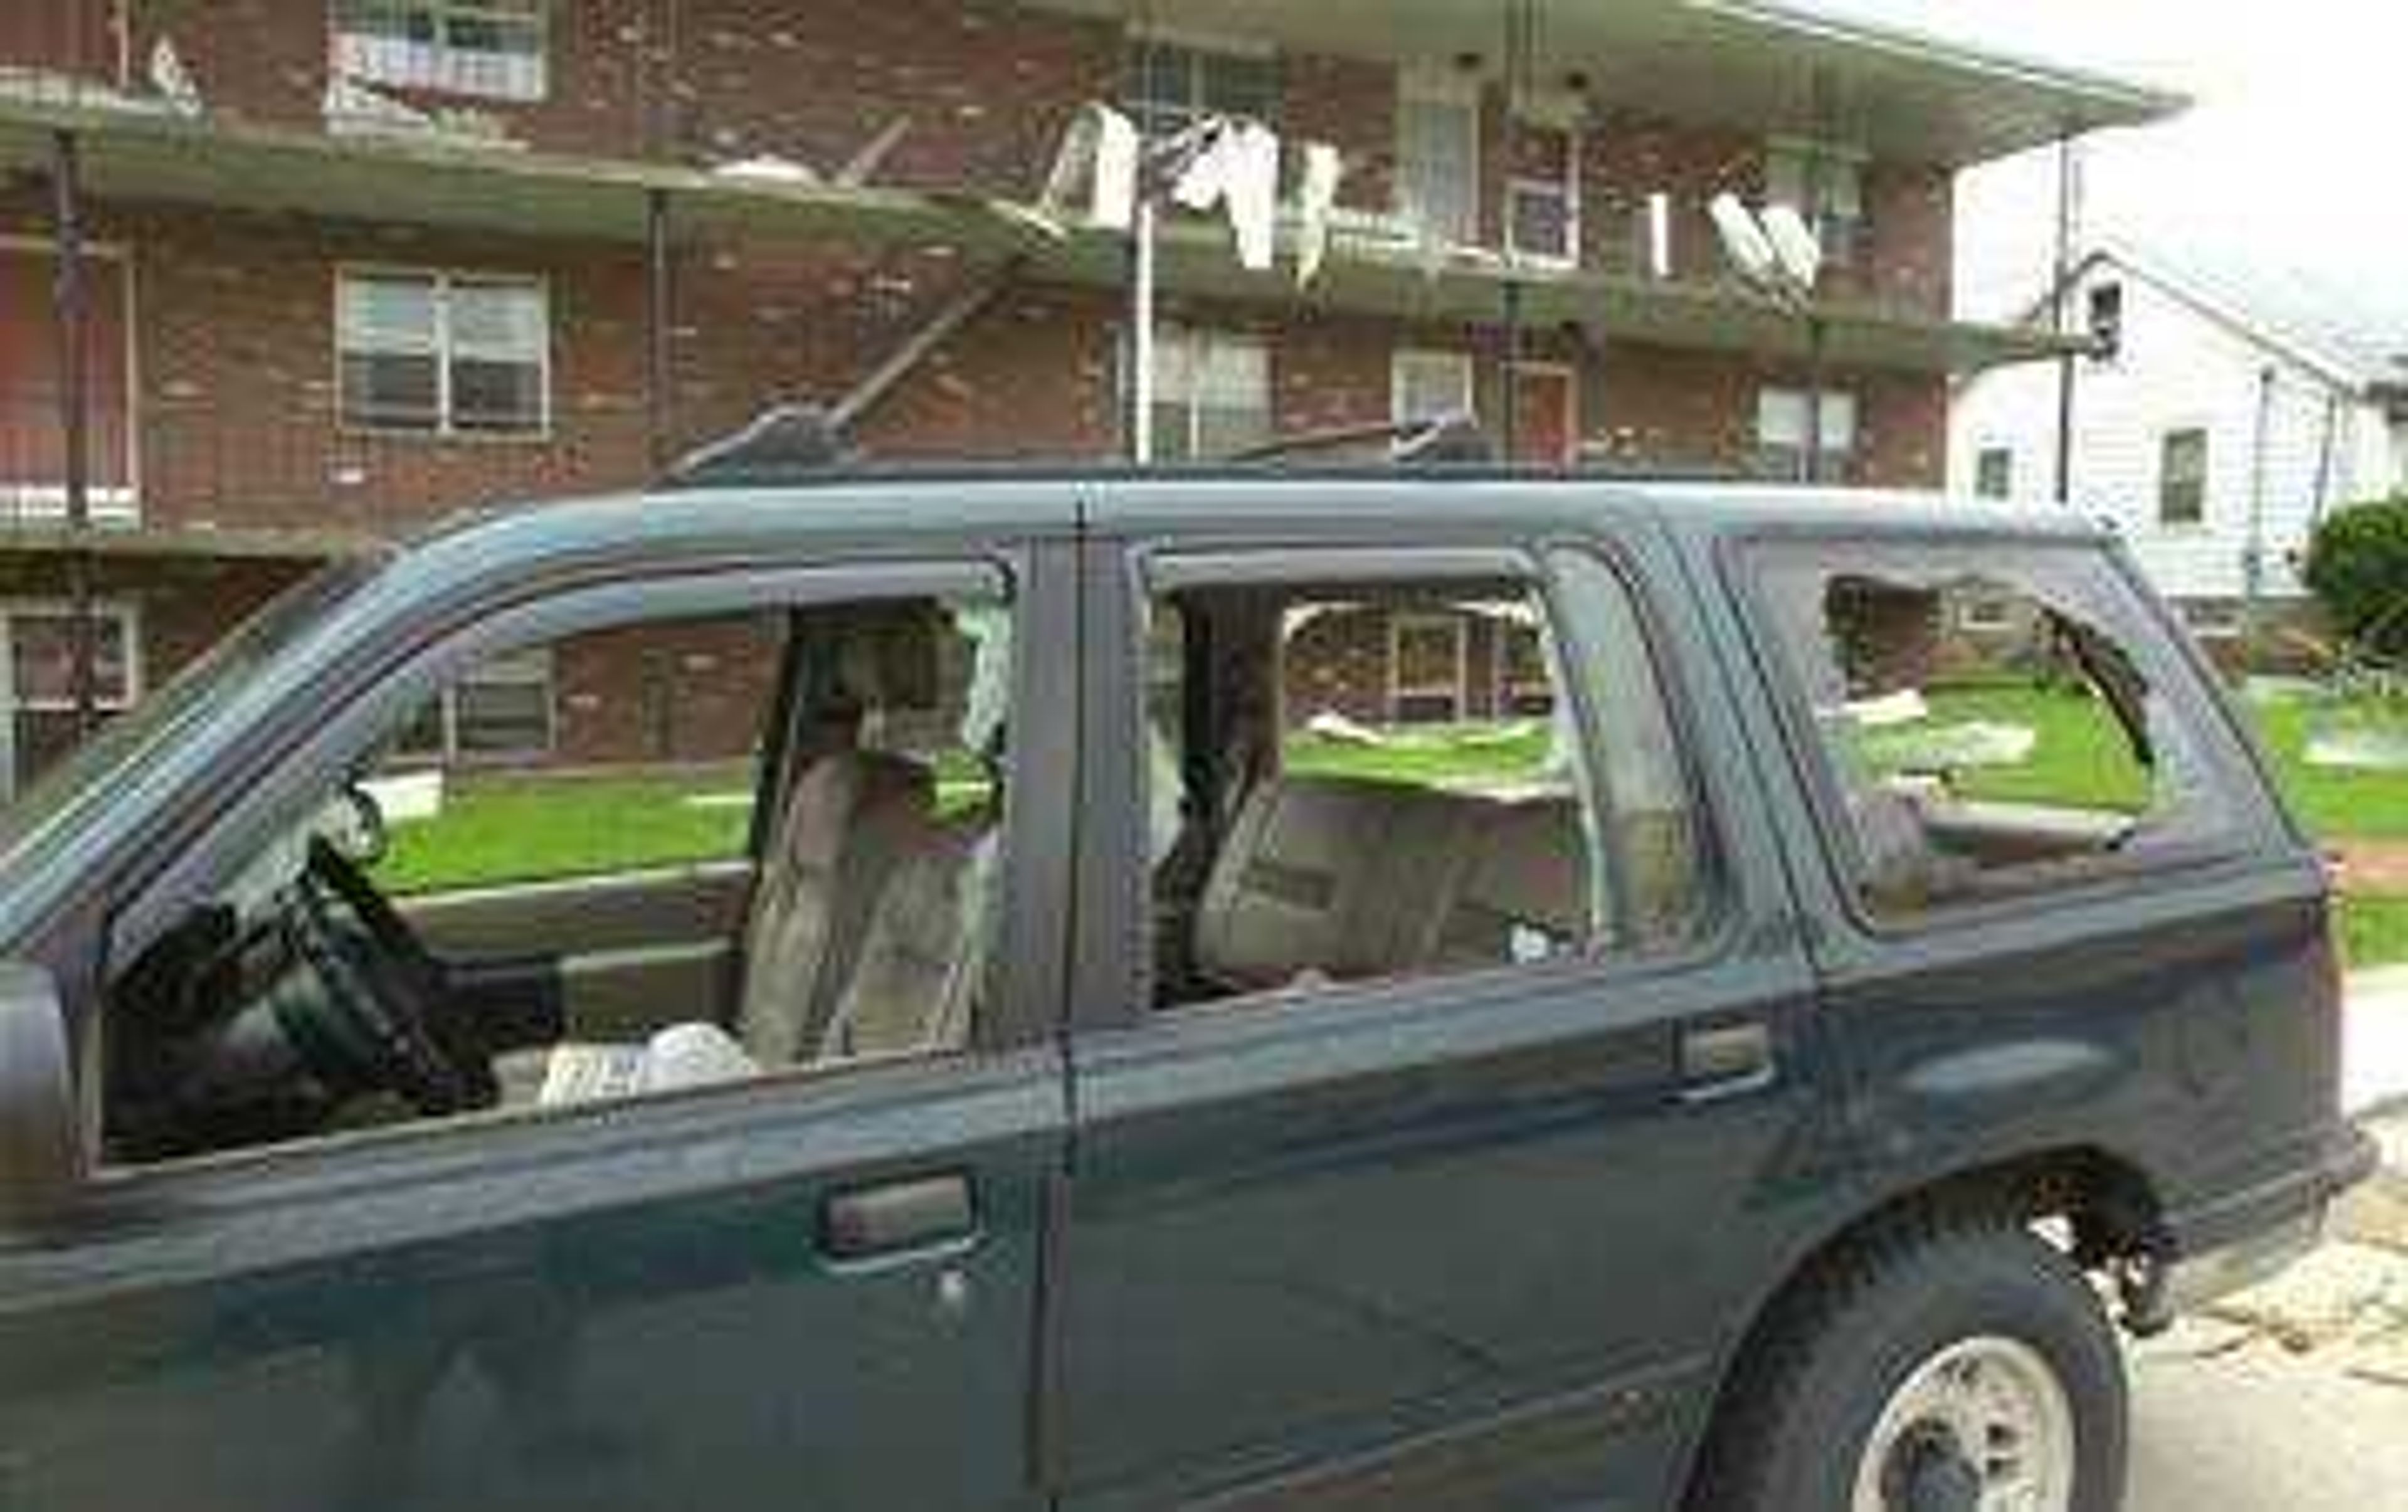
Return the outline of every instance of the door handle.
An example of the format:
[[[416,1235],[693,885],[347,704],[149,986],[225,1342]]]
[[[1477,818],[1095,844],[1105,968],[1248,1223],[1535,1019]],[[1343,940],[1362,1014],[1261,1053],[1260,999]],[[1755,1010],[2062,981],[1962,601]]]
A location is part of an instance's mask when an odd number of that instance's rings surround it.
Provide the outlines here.
[[[1683,1100],[1693,1104],[1716,1102],[1749,1094],[1771,1087],[1778,1076],[1773,1036],[1768,1024],[1754,1021],[1690,1030],[1680,1038],[1680,1060]]]
[[[968,1246],[976,1238],[978,1222],[971,1184],[963,1174],[904,1180],[833,1194],[823,1202],[819,1237],[822,1253],[835,1263],[854,1263],[955,1253]]]

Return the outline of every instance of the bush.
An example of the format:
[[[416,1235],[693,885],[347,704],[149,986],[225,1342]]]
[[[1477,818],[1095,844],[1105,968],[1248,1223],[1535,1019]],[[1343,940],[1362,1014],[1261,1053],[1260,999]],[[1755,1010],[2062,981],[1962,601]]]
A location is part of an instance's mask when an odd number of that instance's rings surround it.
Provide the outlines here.
[[[2328,516],[2312,540],[2303,577],[2339,631],[2364,652],[2386,657],[2408,657],[2408,494],[2351,507]]]

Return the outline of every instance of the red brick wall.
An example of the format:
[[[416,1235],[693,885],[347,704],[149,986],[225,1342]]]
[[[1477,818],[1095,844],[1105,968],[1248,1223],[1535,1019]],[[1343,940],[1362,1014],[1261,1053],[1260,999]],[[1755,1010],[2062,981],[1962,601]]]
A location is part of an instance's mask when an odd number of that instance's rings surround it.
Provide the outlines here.
[[[13,65],[101,84],[115,84],[119,74],[121,56],[119,42],[120,7],[117,0],[8,0],[0,7],[0,65]]]
[[[554,650],[555,760],[572,765],[626,762],[674,764],[724,760],[752,754],[765,731],[783,645],[783,627],[773,615],[680,622],[587,634],[561,642]]]

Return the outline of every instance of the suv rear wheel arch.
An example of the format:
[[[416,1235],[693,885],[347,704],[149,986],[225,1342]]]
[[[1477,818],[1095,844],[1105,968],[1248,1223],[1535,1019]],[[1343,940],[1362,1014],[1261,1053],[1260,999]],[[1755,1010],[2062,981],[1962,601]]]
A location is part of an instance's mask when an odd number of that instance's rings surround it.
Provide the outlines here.
[[[1899,1233],[1942,1227],[2054,1225],[2051,1238],[2081,1270],[2095,1274],[2156,1255],[2161,1248],[2160,1201],[2152,1181],[2136,1165],[2097,1146],[2070,1146],[1945,1174],[1899,1192],[1843,1225],[1809,1248],[1760,1301],[1722,1365],[1716,1394],[1697,1433],[1688,1476],[1690,1507],[1705,1512],[1713,1442],[1731,1415],[1751,1360],[1761,1356],[1772,1335],[1804,1296],[1856,1257],[1888,1243]]]

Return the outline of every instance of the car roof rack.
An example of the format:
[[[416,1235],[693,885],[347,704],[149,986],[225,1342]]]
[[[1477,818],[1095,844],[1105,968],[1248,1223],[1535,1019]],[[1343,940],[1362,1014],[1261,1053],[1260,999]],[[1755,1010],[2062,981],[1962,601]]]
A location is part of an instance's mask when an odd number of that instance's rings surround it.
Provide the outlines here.
[[[798,474],[826,475],[856,466],[863,456],[832,410],[815,404],[784,404],[766,410],[736,432],[702,445],[677,458],[664,473],[659,486],[671,489],[771,483],[789,480]]]
[[[1499,459],[1494,442],[1469,415],[1455,413],[1419,419],[1328,427],[1285,435],[1237,453],[1230,460],[1238,465],[1268,462],[1383,442],[1389,446],[1388,460],[1397,465],[1493,465]]]

